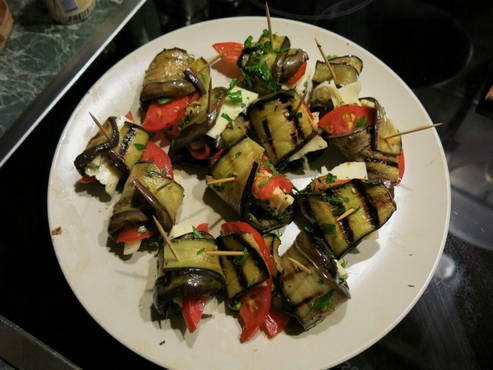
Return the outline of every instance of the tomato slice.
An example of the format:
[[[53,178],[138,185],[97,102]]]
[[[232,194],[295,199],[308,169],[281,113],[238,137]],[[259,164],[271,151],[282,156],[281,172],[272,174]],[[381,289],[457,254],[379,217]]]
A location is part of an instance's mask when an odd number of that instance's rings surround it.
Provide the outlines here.
[[[240,336],[240,342],[244,342],[250,339],[264,323],[269,312],[271,304],[272,279],[270,278],[266,282],[254,287],[244,294],[241,299],[240,310],[240,317],[242,321],[243,330]]]
[[[131,111],[129,111],[125,116],[125,117],[133,122],[134,120],[133,115]]]
[[[297,81],[301,79],[304,74],[305,74],[307,66],[307,62],[305,61],[298,69],[286,82],[287,85],[294,85]]]
[[[319,126],[331,135],[339,135],[353,132],[358,125],[362,122],[362,124],[374,124],[374,110],[368,107],[355,105],[342,105],[329,112],[322,117],[318,123]],[[361,119],[366,118],[366,122]]]
[[[97,181],[96,177],[94,176],[83,176],[76,182],[83,184],[91,183]]]
[[[149,141],[143,154],[140,161],[147,162],[151,162],[155,163],[158,168],[166,170],[166,175],[172,179],[173,179],[173,169],[171,161],[169,157],[165,151],[161,149],[158,145],[151,141]]]
[[[224,149],[220,149],[220,150],[216,152],[212,157],[211,155],[210,161],[210,165],[213,165],[222,155],[224,151]]]
[[[170,144],[170,140],[168,136],[165,131],[158,131],[153,133],[150,139],[153,142],[157,144],[159,143],[161,147],[165,147],[169,145]]]
[[[211,46],[220,54],[223,54],[222,59],[227,62],[232,64],[236,64],[242,52],[243,48],[243,44],[235,42],[224,42],[220,43],[216,43]]]
[[[265,262],[268,268],[271,275],[275,274],[274,273],[274,264],[271,256],[263,238],[259,232],[249,224],[245,222],[237,221],[227,222],[222,225],[221,228],[222,231],[227,234],[232,233],[251,233],[255,241],[259,247],[260,251]]]
[[[259,175],[259,180],[255,179],[254,183],[252,186],[252,191],[253,195],[259,199],[263,200],[267,200],[271,198],[274,191],[278,186],[284,193],[288,194],[292,192],[293,185],[289,179],[282,175],[276,175],[269,178],[266,183],[261,183],[264,181]]]
[[[400,183],[404,175],[405,169],[405,162],[404,153],[401,149],[401,152],[399,156],[398,155],[398,160],[399,176],[396,185]]]
[[[209,145],[206,143],[205,143],[199,148],[201,149],[189,149],[191,155],[195,158],[199,160],[204,160],[209,158],[211,153],[211,149]]]
[[[169,128],[173,134],[176,134],[178,129],[178,124],[185,113],[186,106],[199,98],[198,92],[187,96],[176,98],[169,103],[161,104],[154,102],[150,104],[147,111],[142,125],[145,130],[151,132],[155,132]]]
[[[206,301],[205,295],[200,297],[182,297],[182,315],[189,331],[189,332],[193,333],[195,331],[202,316]]]
[[[208,223],[201,223],[203,224],[199,224],[196,228],[198,231],[206,233],[209,233],[209,227]]]
[[[121,229],[117,237],[116,242],[121,243],[123,243],[132,242],[149,238],[152,236],[152,232],[146,228],[145,231],[139,231],[140,227],[138,226],[128,226],[128,227]]]
[[[268,313],[264,322],[261,327],[262,331],[271,339],[272,338],[284,330],[289,320],[289,316],[277,310],[273,306]]]

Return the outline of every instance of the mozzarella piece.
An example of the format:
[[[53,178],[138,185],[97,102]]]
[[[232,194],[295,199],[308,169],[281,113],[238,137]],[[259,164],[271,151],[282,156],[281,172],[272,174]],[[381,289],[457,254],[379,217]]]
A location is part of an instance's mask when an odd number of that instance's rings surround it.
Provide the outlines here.
[[[293,89],[299,94],[302,95],[304,94],[305,90],[307,90],[309,86],[308,85],[311,80],[310,81],[310,77],[312,74],[309,66],[307,68],[304,75],[293,85],[291,85],[281,84],[281,88],[286,90]]]
[[[101,184],[105,186],[105,192],[111,196],[115,191],[119,181],[120,177],[120,172],[112,165],[110,160],[106,156],[98,155],[86,166],[84,171],[88,177],[94,176]],[[118,129],[120,131],[124,124],[127,119],[123,116],[116,117],[116,122]]]
[[[365,162],[345,162],[335,167],[329,172],[337,177],[337,179],[368,179],[368,176]]]
[[[240,103],[233,103],[227,98],[222,106],[214,126],[206,133],[209,136],[214,139],[217,139],[228,125],[229,121],[222,116],[227,115],[233,120],[253,102],[258,96],[258,94],[238,87],[232,89],[232,93],[239,91],[241,91],[242,100],[244,105],[243,107]]]
[[[338,277],[342,279],[346,279],[348,278],[348,274],[344,267],[342,265],[339,260],[335,260],[337,268],[337,273]]]
[[[291,195],[287,194],[284,193],[281,189],[277,187],[273,192],[271,197],[269,200],[269,207],[273,210],[275,214],[280,214],[284,212],[294,201],[294,199]]]
[[[124,255],[130,255],[138,251],[140,247],[141,243],[141,240],[139,240],[132,242],[128,242],[124,243],[123,252]]]
[[[342,105],[347,104],[361,105],[359,99],[359,95],[361,91],[361,82],[357,81],[344,86],[338,89],[332,81],[324,81],[314,89],[328,89],[334,108],[338,107]]]
[[[177,224],[179,225],[174,225],[169,233],[169,238],[172,239],[179,237],[186,234],[194,232],[193,231],[193,227],[192,225],[184,224]]]
[[[327,148],[328,144],[327,143],[320,135],[316,135],[305,144],[299,151],[295,153],[290,157],[289,157],[288,161],[294,161],[299,159],[305,156],[307,153],[320,150],[326,148]]]

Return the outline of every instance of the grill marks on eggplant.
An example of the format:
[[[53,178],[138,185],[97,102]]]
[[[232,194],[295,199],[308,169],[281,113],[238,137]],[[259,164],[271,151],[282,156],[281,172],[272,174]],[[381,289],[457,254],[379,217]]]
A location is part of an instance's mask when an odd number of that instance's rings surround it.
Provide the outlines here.
[[[319,231],[336,257],[340,258],[351,249],[358,245],[362,238],[382,226],[390,217],[396,208],[393,198],[389,190],[382,184],[368,184],[354,178],[349,182],[341,185],[333,186],[322,192],[305,194],[300,196],[299,201],[303,214],[312,216]],[[354,209],[353,213],[337,222],[337,216],[332,213],[342,205],[333,206],[330,202],[330,196],[335,196],[341,199],[345,210]]]

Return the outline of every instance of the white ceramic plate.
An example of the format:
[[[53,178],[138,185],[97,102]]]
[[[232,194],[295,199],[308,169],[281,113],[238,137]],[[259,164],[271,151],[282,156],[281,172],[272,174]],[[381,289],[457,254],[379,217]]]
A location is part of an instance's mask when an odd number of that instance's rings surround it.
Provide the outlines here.
[[[396,188],[395,195],[398,210],[373,239],[364,241],[358,248],[359,252],[348,255],[349,283],[353,297],[316,328],[297,336],[280,335],[270,342],[263,334],[245,344],[239,344],[240,325],[235,318],[225,315],[223,307],[219,306],[213,318],[202,320],[199,330],[192,335],[183,333],[168,322],[161,327],[150,319],[154,257],[151,253],[138,252],[129,260],[123,261],[106,247],[108,222],[114,202],[104,203],[86,193],[76,192],[74,186],[79,176],[73,165],[73,160],[83,149],[95,130],[88,114],[89,110],[102,120],[111,115],[125,114],[131,108],[136,110],[145,70],[153,57],[164,48],[178,46],[197,56],[211,57],[216,55],[210,44],[222,41],[244,41],[251,33],[255,39],[266,25],[265,18],[246,17],[215,20],[198,24],[175,31],[150,42],[123,59],[112,68],[89,90],[72,115],[62,135],[52,164],[48,194],[48,210],[51,229],[61,226],[62,233],[53,237],[54,248],[65,277],[81,303],[97,322],[114,337],[135,352],[160,365],[175,369],[317,369],[331,367],[359,353],[380,339],[404,317],[421,295],[429,282],[444,245],[448,227],[450,204],[449,178],[444,154],[435,130],[429,130],[403,137],[406,160],[406,172],[403,182]],[[309,54],[311,68],[319,56],[313,37],[321,42],[327,53],[340,55],[353,54],[365,61],[361,79],[363,90],[361,96],[377,97],[400,131],[430,122],[428,115],[413,93],[397,75],[373,55],[350,41],[318,27],[284,19],[273,19],[273,28],[277,33],[288,35],[293,46],[304,48]],[[200,181],[193,175],[182,173],[186,194],[179,221],[187,223],[217,222],[220,217],[209,205],[221,202],[213,197],[207,197],[204,205],[204,180]],[[286,248],[298,231],[291,225],[282,238]],[[213,79],[215,86],[227,84],[227,79],[214,72]],[[307,181],[315,173],[309,173],[296,179],[297,184]],[[218,226],[211,231],[218,236]]]

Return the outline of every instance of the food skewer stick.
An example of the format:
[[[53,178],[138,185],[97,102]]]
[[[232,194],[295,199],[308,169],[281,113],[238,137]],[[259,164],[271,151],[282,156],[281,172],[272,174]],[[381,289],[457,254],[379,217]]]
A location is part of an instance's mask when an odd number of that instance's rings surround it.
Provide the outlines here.
[[[167,234],[160,223],[154,215],[152,217],[160,234],[161,234],[166,243],[169,247],[175,257],[178,261],[180,260],[177,253],[172,244],[172,243]]]
[[[209,255],[226,256],[243,256],[245,252],[241,251],[208,251],[205,253]]]
[[[208,94],[207,111],[207,116],[209,116],[210,112],[211,103],[211,99],[212,83],[212,79],[209,79]]]
[[[270,10],[269,9],[268,3],[266,0],[265,4],[265,8],[267,20],[269,33],[270,38],[271,48],[273,48],[273,38],[271,22]]]
[[[104,129],[102,125],[101,124],[91,112],[89,112],[90,115],[95,124],[96,124],[105,137],[109,140],[110,140],[110,138],[106,131]]]
[[[310,274],[313,272],[307,267],[303,264],[297,260],[291,257],[287,257],[293,264],[302,270]]]
[[[315,37],[315,41],[317,46],[324,61],[333,77],[334,83],[337,84],[336,77],[335,73],[327,57],[322,48],[322,47],[316,38]]]
[[[443,123],[434,123],[436,124],[429,125],[425,125],[416,127],[412,129],[388,136],[383,139],[386,140],[395,137],[405,135],[407,134],[416,132],[431,128],[436,127],[443,125]]]
[[[224,53],[220,53],[215,56],[208,61],[207,61],[206,65],[205,65],[196,72],[196,74],[198,74],[208,67],[212,66],[215,63],[225,55]]]
[[[345,218],[350,215],[356,211],[354,208],[350,208],[347,210],[336,219],[336,223],[337,222]]]
[[[234,176],[230,177],[229,177],[218,179],[210,180],[205,183],[208,185],[210,185],[224,183],[231,182],[236,180],[236,177]]]

